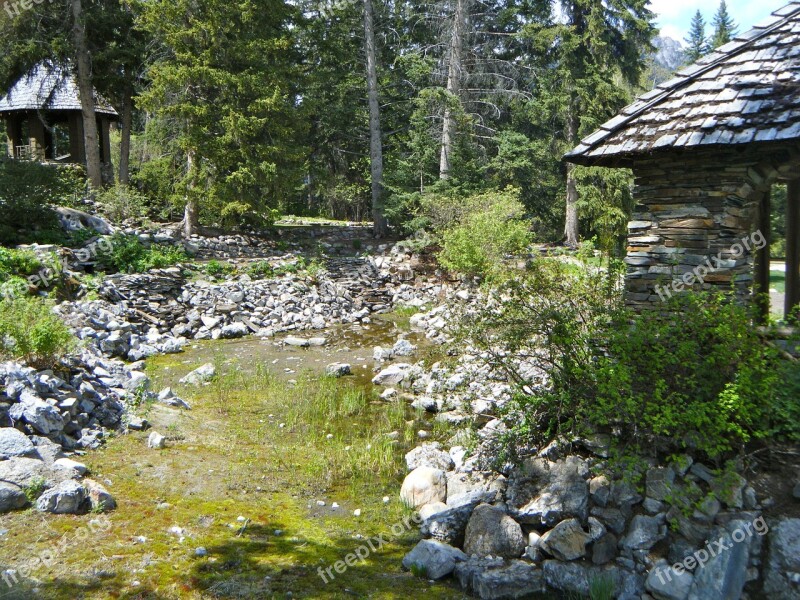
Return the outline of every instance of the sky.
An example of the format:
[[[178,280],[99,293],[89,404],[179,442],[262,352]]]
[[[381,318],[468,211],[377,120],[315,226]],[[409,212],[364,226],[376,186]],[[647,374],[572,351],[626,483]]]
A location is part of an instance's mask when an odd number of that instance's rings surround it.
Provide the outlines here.
[[[661,36],[669,37],[682,42],[688,34],[691,19],[699,8],[707,24],[706,29],[707,35],[712,32],[711,22],[719,4],[719,0],[651,0],[650,8],[657,15],[656,24],[661,30]],[[726,0],[729,13],[737,24],[740,32],[748,30],[754,25],[768,17],[771,13],[789,3],[789,0]]]

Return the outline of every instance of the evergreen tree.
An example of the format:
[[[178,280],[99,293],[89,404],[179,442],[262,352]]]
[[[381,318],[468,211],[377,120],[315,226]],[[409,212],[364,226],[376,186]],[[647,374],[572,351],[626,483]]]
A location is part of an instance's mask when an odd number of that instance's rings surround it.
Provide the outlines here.
[[[732,18],[728,12],[725,0],[721,0],[718,10],[713,19],[712,24],[714,28],[714,33],[711,43],[711,47],[715,49],[730,42],[736,36],[738,29]]]
[[[689,36],[684,40],[688,46],[686,50],[686,58],[688,63],[693,63],[709,52],[709,48],[708,41],[705,32],[705,22],[703,17],[698,9],[691,21],[691,26]]]

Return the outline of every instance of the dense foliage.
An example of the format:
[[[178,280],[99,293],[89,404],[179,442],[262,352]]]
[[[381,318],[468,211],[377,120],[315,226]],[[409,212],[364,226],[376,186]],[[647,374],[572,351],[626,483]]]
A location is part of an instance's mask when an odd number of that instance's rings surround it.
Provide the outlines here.
[[[798,438],[797,383],[786,385],[797,366],[784,363],[777,350],[765,344],[754,329],[749,311],[722,296],[690,293],[676,296],[666,311],[651,311],[635,318],[620,304],[617,273],[612,265],[610,273],[596,272],[551,259],[534,260],[527,272],[498,288],[483,311],[466,319],[462,335],[486,352],[495,368],[505,371],[517,385],[517,393],[505,417],[511,433],[506,449],[541,446],[558,437],[573,439],[596,433],[609,433],[620,453],[697,451],[715,460],[749,442],[772,436]],[[547,374],[544,384],[537,377],[540,368]]]
[[[36,297],[20,297],[0,300],[0,356],[4,359],[22,360],[25,364],[40,368],[50,368],[56,365],[59,359],[75,347],[76,342],[69,328],[52,312],[50,303]]]
[[[102,267],[109,269],[115,272],[126,272],[133,273],[144,272],[153,268],[163,268],[171,266],[188,259],[188,256],[182,248],[176,246],[158,245],[145,246],[136,236],[115,233],[98,253],[98,261]]]

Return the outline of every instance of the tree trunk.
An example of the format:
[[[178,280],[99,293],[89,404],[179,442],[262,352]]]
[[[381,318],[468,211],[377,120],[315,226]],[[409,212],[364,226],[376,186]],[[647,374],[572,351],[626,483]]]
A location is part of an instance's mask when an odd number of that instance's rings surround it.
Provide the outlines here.
[[[463,41],[468,29],[468,19],[469,13],[468,0],[455,0],[456,5],[449,47],[447,88],[448,96],[448,104],[445,109],[443,123],[440,160],[440,179],[447,180],[450,176],[451,166],[452,148],[457,127],[450,104],[459,97],[461,82]]]
[[[133,105],[132,96],[133,92],[131,84],[126,83],[122,103],[121,131],[119,173],[119,183],[126,186],[129,182],[129,171],[130,149]]]
[[[372,0],[364,0],[364,20],[366,61],[369,115],[372,213],[374,226],[374,235],[378,238],[385,237],[387,232],[387,223],[384,211],[383,160],[382,143],[382,136],[378,88],[376,48],[374,26],[374,17]]]
[[[187,192],[186,203],[184,213],[184,218],[182,224],[184,235],[187,239],[195,234],[198,228],[199,221],[197,201],[194,195],[194,187],[193,183],[194,173],[194,151],[190,150],[187,155],[187,175],[189,182],[189,188]]]
[[[91,60],[86,41],[85,29],[83,24],[82,5],[81,0],[71,0],[73,19],[73,41],[75,46],[77,69],[77,76],[82,112],[87,173],[91,186],[96,189],[102,188],[103,184],[98,130],[95,111],[94,92],[91,69]]]
[[[575,248],[579,245],[579,224],[577,207],[578,197],[577,182],[575,176],[575,165],[571,164],[567,164],[566,187],[566,214],[564,234],[565,243],[568,247]],[[577,127],[574,113],[570,112],[567,119],[567,133],[569,145],[573,145],[575,137],[577,133]]]

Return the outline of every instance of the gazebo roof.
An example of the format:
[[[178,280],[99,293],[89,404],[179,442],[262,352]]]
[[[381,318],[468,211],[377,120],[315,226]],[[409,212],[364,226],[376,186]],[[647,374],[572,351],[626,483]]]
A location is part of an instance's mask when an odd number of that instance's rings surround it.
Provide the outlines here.
[[[800,0],[796,0],[772,14],[770,18],[688,67],[676,73],[675,77],[643,95],[565,156],[566,160],[577,164],[605,166],[630,166],[632,158],[663,149],[706,148],[767,142],[800,140]]]
[[[41,63],[32,69],[30,73],[18,80],[4,97],[0,98],[0,114],[15,112],[42,110],[61,111],[81,111],[81,106],[77,83],[74,75],[66,68],[47,63]],[[117,111],[101,96],[95,90],[95,113],[113,116],[118,116]]]

